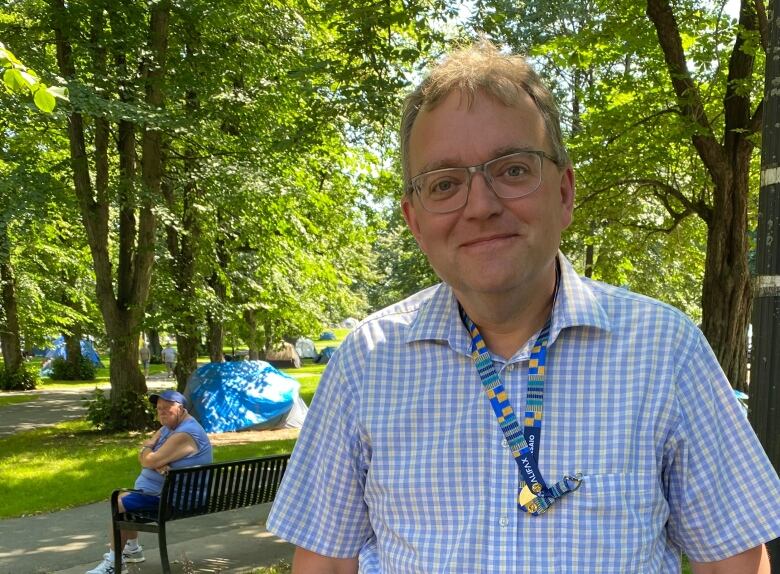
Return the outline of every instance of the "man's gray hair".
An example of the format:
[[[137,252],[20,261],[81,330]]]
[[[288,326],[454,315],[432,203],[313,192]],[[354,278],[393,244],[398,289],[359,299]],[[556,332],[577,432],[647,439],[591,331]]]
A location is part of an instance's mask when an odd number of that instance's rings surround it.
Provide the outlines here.
[[[454,91],[460,91],[470,107],[479,91],[495,98],[503,104],[512,107],[518,104],[524,93],[531,97],[541,114],[552,146],[552,152],[559,166],[569,165],[569,158],[563,140],[558,108],[551,92],[523,56],[502,54],[490,41],[482,40],[477,43],[454,51],[442,62],[433,68],[425,79],[405,100],[402,113],[400,139],[404,192],[409,193],[411,189],[411,176],[409,164],[409,141],[412,128],[420,110],[432,110]]]

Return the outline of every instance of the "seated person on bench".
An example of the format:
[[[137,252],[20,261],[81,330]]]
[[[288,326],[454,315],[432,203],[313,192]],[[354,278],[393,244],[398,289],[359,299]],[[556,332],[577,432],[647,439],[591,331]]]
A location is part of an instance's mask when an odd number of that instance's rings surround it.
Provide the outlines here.
[[[142,443],[139,453],[139,459],[142,469],[135,483],[135,490],[122,493],[119,499],[119,512],[137,512],[147,510],[158,510],[159,498],[168,469],[173,469],[212,463],[212,448],[206,433],[199,423],[186,410],[186,398],[178,391],[168,390],[158,394],[152,394],[149,398],[151,403],[156,406],[158,418],[162,426],[153,436]],[[126,562],[141,562],[145,560],[142,548],[137,541],[138,533],[134,531],[122,531],[123,552],[122,573],[127,573]],[[114,574],[114,547],[105,555],[102,562],[86,574]]]

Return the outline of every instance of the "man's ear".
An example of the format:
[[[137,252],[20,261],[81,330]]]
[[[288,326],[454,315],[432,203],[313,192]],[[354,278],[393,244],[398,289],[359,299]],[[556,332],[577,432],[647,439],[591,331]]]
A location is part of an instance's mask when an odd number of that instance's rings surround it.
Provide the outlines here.
[[[414,237],[418,245],[423,252],[425,251],[420,230],[419,222],[417,218],[416,208],[413,204],[414,199],[412,195],[408,193],[405,193],[401,201],[401,208],[403,216],[411,233]]]
[[[573,219],[573,214],[575,194],[575,176],[572,166],[568,165],[561,173],[560,187],[561,207],[562,205],[561,218],[562,230],[568,228]]]

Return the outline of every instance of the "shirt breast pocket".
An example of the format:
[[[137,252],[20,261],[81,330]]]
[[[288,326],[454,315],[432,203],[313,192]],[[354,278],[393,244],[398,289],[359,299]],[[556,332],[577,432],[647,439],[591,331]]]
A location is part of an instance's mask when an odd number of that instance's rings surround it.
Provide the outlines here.
[[[645,574],[656,571],[660,566],[660,550],[657,546],[668,514],[668,509],[656,476],[650,473],[617,473],[584,476],[581,488],[565,497],[558,509],[563,544],[569,548],[559,554],[565,572],[587,572],[595,574]]]

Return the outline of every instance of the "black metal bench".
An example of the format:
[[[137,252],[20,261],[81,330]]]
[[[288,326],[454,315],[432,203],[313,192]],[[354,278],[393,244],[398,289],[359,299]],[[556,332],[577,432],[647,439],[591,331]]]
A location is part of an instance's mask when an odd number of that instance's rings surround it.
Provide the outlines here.
[[[111,497],[113,541],[115,550],[115,572],[121,572],[121,555],[122,551],[120,529],[158,533],[160,554],[163,573],[170,574],[166,537],[166,524],[171,521],[266,503],[273,501],[285,470],[290,454],[194,466],[169,471],[165,479],[158,510],[132,513],[120,513],[118,509],[118,496],[123,490],[115,490]]]

